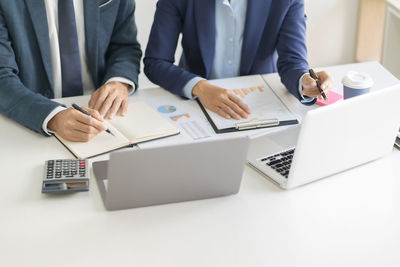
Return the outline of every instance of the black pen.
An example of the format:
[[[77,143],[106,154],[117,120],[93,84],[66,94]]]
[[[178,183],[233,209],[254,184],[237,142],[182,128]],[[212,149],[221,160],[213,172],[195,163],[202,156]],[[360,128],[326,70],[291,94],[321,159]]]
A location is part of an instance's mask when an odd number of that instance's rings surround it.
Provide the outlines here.
[[[92,115],[85,110],[81,108],[81,107],[76,104],[72,104],[72,107],[77,110],[86,115],[89,115],[87,116],[93,117]],[[106,129],[106,132],[114,136],[116,136],[108,129]]]
[[[310,76],[316,81],[317,85],[318,88],[320,93],[326,102],[328,102],[328,99],[325,93],[321,88],[321,85],[317,75],[316,74],[313,69],[309,69]]]

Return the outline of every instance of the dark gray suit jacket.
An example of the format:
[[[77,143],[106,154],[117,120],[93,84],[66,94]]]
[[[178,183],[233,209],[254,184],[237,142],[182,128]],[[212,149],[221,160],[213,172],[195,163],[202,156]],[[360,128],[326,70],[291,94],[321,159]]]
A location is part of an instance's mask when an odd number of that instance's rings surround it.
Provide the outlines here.
[[[52,70],[48,26],[44,0],[0,0],[0,113],[39,133],[45,134],[42,129],[42,123],[51,111],[60,104],[54,102],[49,99],[54,97],[53,90],[54,86]],[[85,29],[86,39],[86,50],[90,71],[95,87],[98,88],[111,77],[124,77],[130,79],[138,86],[138,80],[139,66],[142,53],[136,38],[137,32],[134,17],[135,4],[133,0],[84,0]]]

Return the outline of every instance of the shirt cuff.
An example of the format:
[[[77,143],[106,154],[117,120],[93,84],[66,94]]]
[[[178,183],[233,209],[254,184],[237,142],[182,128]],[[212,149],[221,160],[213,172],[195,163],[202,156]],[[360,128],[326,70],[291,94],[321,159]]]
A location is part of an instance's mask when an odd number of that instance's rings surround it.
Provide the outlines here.
[[[206,79],[200,77],[196,77],[192,79],[184,86],[183,90],[183,94],[186,98],[190,99],[194,99],[197,98],[192,95],[193,88],[197,85],[196,84],[199,82]]]
[[[310,103],[314,101],[316,99],[314,98],[313,98],[303,95],[302,92],[303,89],[302,82],[303,77],[309,73],[304,73],[299,80],[299,84],[298,89],[300,95],[302,99],[300,100],[302,104],[306,103]]]
[[[107,80],[106,84],[112,82],[119,82],[127,84],[131,87],[128,88],[129,95],[131,95],[135,92],[136,88],[134,82],[126,78],[122,77],[113,77],[108,80]]]
[[[45,119],[42,124],[42,128],[45,133],[50,136],[51,135],[55,132],[51,131],[47,128],[48,124],[49,121],[56,115],[60,112],[67,109],[65,107],[59,106],[60,107],[56,107]]]

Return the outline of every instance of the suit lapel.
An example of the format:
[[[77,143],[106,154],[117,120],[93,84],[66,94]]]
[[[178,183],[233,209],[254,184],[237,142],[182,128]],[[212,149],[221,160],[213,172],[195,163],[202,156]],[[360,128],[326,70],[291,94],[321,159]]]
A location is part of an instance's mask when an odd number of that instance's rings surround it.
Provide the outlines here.
[[[242,56],[240,72],[241,75],[249,74],[260,43],[264,30],[268,16],[270,12],[271,0],[248,0],[248,4],[246,17],[246,21],[243,39]]]
[[[216,36],[215,23],[215,0],[198,0],[194,1],[195,5],[195,18],[197,29],[200,49],[203,61],[205,66],[206,72],[206,78],[208,78],[210,73],[213,62],[215,49],[215,40]]]
[[[97,87],[99,86],[101,81],[98,80],[98,72],[97,68],[98,64],[97,58],[98,52],[98,37],[99,15],[99,5],[98,0],[85,0],[84,3],[85,28],[86,44],[86,53],[87,55],[89,68],[95,85]]]
[[[44,67],[48,77],[49,83],[51,88],[54,89],[52,70],[50,48],[49,32],[47,20],[46,8],[43,0],[25,0],[26,5],[31,17],[31,19],[33,26],[37,39],[43,62]]]

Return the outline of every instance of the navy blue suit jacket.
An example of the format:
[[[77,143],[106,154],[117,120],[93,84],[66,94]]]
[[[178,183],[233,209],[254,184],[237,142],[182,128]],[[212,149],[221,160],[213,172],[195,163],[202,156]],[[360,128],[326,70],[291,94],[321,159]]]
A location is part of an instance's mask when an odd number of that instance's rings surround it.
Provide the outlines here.
[[[215,49],[215,0],[159,0],[144,61],[146,75],[153,82],[167,89],[176,94],[183,96],[183,89],[187,82],[197,76],[208,79],[213,62]],[[264,74],[278,71],[284,84],[292,94],[301,99],[298,89],[298,82],[302,75],[308,71],[306,40],[306,19],[303,0],[248,0],[247,14],[245,27],[240,70],[240,75]],[[179,66],[173,65],[178,38],[182,32],[182,40],[183,54]]]
[[[60,105],[48,99],[54,97],[49,35],[45,5],[43,0],[0,0],[0,113],[37,132],[44,134],[42,127],[43,121],[54,108]],[[134,0],[113,0],[109,3],[101,7],[108,0],[84,0],[85,29],[86,39],[86,52],[91,75],[95,86],[99,88],[109,78],[118,76],[130,79],[137,85],[141,54],[140,46],[136,39],[137,30],[134,19],[134,13],[135,7]]]

